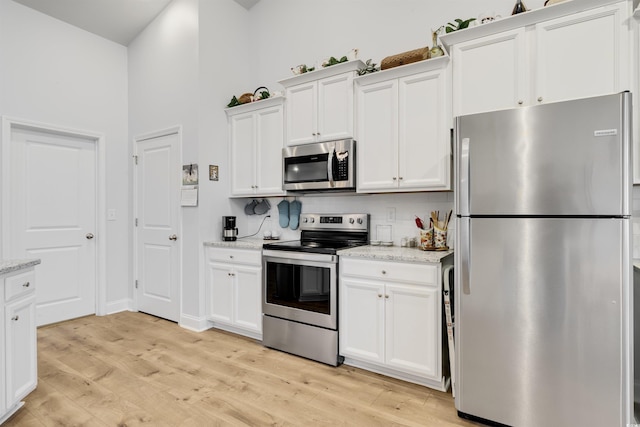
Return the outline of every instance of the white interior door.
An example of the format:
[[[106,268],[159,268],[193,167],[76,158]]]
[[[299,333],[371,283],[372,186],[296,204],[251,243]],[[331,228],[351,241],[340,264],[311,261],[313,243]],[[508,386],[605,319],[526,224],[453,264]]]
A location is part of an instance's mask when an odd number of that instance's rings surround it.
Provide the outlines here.
[[[136,266],[137,306],[138,310],[173,321],[178,321],[180,312],[179,260],[180,246],[178,239],[179,192],[180,188],[179,133],[175,132],[136,141],[137,155],[136,178]]]
[[[5,247],[5,258],[41,258],[41,264],[37,269],[38,278],[36,314],[38,326],[96,313],[96,240],[101,237],[96,235],[96,210],[97,190],[96,181],[97,161],[96,152],[97,140],[38,129],[12,126],[11,131],[9,173],[10,184],[6,200],[8,201],[9,245]]]

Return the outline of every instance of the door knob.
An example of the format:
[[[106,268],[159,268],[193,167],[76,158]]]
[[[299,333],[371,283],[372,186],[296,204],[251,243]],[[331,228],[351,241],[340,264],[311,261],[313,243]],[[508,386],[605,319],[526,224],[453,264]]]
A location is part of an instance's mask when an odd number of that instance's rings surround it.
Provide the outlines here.
[[[86,235],[86,239],[88,239],[89,240],[94,238],[94,235],[91,233],[87,233]]]
[[[173,234],[169,236],[169,240],[176,241],[177,239],[177,235],[175,234]]]

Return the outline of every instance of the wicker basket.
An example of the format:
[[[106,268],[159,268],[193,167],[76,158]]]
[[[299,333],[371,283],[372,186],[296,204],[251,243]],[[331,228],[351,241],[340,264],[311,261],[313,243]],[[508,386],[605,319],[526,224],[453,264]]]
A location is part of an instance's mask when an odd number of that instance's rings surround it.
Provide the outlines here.
[[[431,58],[430,57],[429,49],[428,47],[424,47],[384,58],[381,62],[381,70],[387,69],[416,62]]]

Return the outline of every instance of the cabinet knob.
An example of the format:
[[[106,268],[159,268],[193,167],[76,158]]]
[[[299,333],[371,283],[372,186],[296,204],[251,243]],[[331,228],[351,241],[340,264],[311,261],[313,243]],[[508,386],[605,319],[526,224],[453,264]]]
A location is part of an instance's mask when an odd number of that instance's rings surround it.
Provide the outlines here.
[[[537,100],[538,102],[542,102],[543,101],[543,97],[538,97]]]
[[[19,320],[19,316],[17,315],[14,316],[10,319],[13,321],[17,321]]]
[[[235,257],[233,255],[229,255],[229,258],[232,259]]]
[[[518,105],[523,105],[524,102],[521,100],[519,100],[518,103]]]
[[[403,177],[401,176],[400,175],[399,180],[403,180]]]
[[[397,179],[398,178],[394,176],[392,179],[394,180],[392,181],[396,181]]]
[[[30,282],[25,282],[22,286],[25,288],[29,288],[30,286]]]
[[[176,241],[177,239],[177,235],[175,234],[173,234],[169,236],[169,240]]]
[[[378,294],[378,298],[382,298],[382,294]]]
[[[385,272],[387,271],[383,270],[380,272],[384,275],[387,273]]]
[[[86,237],[86,239],[90,240],[94,238],[94,235],[91,233],[87,233],[85,237]]]
[[[385,298],[388,299],[389,297],[389,295],[385,295]]]

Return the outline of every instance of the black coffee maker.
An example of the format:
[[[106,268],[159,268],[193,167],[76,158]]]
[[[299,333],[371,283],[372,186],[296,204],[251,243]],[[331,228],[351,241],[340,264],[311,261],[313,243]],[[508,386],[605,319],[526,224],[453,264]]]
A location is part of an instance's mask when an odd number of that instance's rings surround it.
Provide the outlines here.
[[[238,229],[236,227],[236,216],[223,216],[222,219],[223,227],[222,236],[224,241],[236,241],[238,233]]]

